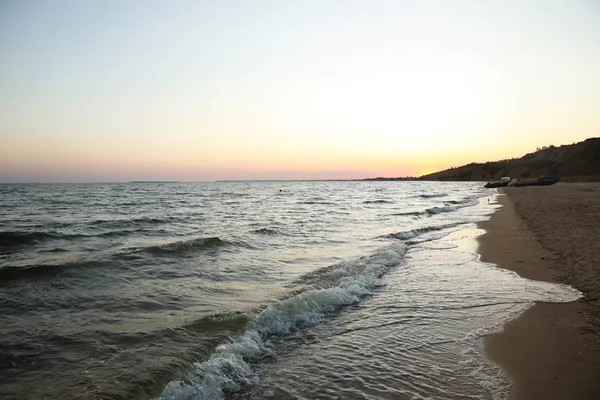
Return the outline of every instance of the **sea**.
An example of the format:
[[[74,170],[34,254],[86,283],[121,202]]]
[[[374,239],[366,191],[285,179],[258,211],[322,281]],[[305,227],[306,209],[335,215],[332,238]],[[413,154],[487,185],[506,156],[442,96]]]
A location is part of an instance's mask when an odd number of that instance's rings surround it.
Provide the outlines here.
[[[497,192],[475,182],[359,181],[280,181],[258,182],[51,184],[0,184],[0,399],[153,399],[160,400],[227,399],[508,399],[510,384],[504,373],[484,357],[481,340],[536,302],[569,302],[582,294],[569,286],[529,280],[480,260],[476,237],[484,232],[475,223],[488,219],[499,206]]]

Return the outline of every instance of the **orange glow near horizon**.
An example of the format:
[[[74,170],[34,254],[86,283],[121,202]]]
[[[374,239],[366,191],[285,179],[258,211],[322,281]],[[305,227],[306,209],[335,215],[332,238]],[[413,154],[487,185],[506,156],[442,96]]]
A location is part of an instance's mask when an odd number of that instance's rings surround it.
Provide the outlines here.
[[[543,5],[545,18],[539,18],[539,6],[498,2],[431,2],[325,2],[316,8],[304,2],[238,2],[236,8],[222,2],[196,2],[166,6],[157,3],[152,5],[72,2],[73,7],[55,7],[44,4],[16,3],[3,10],[0,37],[13,39],[0,41],[0,88],[0,182],[172,180],[205,181],[224,179],[339,179],[416,176],[470,163],[519,157],[542,146],[569,144],[600,135],[600,74],[600,39],[597,9],[588,4],[567,2]]]
[[[341,146],[336,150],[317,146],[313,149],[306,148],[274,147],[258,150],[251,147],[234,145],[211,152],[205,151],[199,142],[175,143],[165,147],[161,141],[148,141],[142,144],[132,142],[115,149],[109,142],[97,142],[88,143],[81,141],[62,142],[56,141],[24,142],[12,142],[7,155],[0,164],[0,169],[17,180],[32,181],[89,181],[169,180],[192,181],[263,179],[355,179],[375,177],[393,177],[420,176],[473,162],[479,162],[521,156],[526,153],[512,155],[510,146],[500,145],[493,149],[483,149],[477,153],[468,148],[461,152],[446,154],[440,149],[423,152],[402,151],[393,148],[379,149],[373,146],[365,146],[362,151]]]

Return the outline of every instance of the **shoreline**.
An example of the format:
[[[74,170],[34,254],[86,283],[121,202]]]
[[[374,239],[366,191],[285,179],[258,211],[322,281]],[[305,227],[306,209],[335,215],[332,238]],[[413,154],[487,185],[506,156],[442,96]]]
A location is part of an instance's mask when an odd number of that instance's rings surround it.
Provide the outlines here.
[[[511,398],[519,400],[546,399],[600,399],[600,306],[597,295],[600,291],[600,262],[596,246],[590,247],[600,233],[599,217],[594,214],[600,209],[600,183],[589,184],[560,184],[553,187],[511,188],[500,191],[499,202],[502,206],[492,215],[490,220],[477,223],[486,232],[478,238],[481,261],[495,264],[499,267],[511,270],[528,279],[568,284],[583,292],[585,297],[577,301],[563,304],[537,303],[515,319],[506,323],[502,332],[484,338],[483,343],[486,358],[503,369],[511,381]],[[579,254],[577,262],[572,259],[564,248]]]

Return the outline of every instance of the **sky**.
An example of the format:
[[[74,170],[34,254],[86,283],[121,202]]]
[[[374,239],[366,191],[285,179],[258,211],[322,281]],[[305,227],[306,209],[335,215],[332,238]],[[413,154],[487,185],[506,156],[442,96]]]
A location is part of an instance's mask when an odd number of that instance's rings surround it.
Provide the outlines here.
[[[92,0],[0,0],[0,182],[79,182],[147,180],[207,181],[229,179],[348,179],[384,176],[416,176],[453,166],[522,156],[542,146],[570,144],[600,135],[600,4],[595,0],[393,0],[269,0],[220,1]]]

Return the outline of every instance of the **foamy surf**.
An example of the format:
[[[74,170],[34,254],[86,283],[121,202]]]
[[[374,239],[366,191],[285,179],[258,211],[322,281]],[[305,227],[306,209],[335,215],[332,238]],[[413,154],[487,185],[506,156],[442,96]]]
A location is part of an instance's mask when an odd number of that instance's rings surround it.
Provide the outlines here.
[[[252,363],[267,352],[265,341],[272,335],[285,335],[295,330],[316,325],[329,315],[334,313],[341,307],[358,303],[365,296],[369,294],[381,283],[380,278],[387,270],[401,263],[406,249],[404,245],[398,243],[389,246],[373,255],[356,260],[352,260],[330,267],[318,274],[319,282],[312,282],[319,286],[330,286],[325,288],[310,289],[271,305],[259,313],[249,322],[247,330],[240,336],[229,343],[219,346],[208,361],[196,364],[193,372],[183,381],[170,382],[158,399],[180,400],[189,399],[223,399],[226,393],[240,391],[258,382],[258,378],[252,368]]]
[[[313,327],[309,334],[316,338],[293,350],[293,360],[284,356],[272,366],[263,366],[260,373],[261,378],[250,390],[250,397],[263,399],[322,398],[335,395],[340,398],[363,398],[373,400],[384,398],[486,399],[499,400],[508,399],[511,385],[503,372],[483,359],[480,338],[500,330],[502,325],[537,302],[570,302],[579,298],[582,294],[569,286],[526,280],[513,273],[479,261],[478,255],[466,249],[465,242],[474,241],[477,233],[472,224],[466,224],[440,239],[408,245],[405,261],[401,268],[394,268],[381,277],[382,288],[347,313],[341,313]],[[363,384],[377,381],[377,385]]]

